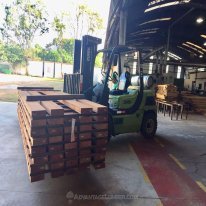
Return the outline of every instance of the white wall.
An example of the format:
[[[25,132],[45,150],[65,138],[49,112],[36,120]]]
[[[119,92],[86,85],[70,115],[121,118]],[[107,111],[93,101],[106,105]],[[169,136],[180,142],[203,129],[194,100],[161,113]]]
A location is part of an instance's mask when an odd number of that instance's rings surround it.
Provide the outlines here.
[[[28,75],[33,76],[42,77],[43,69],[44,66],[44,77],[53,78],[54,72],[54,67],[55,69],[55,78],[63,78],[64,73],[71,74],[73,73],[73,65],[58,63],[51,62],[45,61],[43,64],[43,61],[29,61],[28,64]],[[23,75],[27,74],[26,73],[26,68],[22,66],[19,66],[15,71],[15,73]]]
[[[195,81],[196,81],[196,87],[198,87],[200,83],[201,85],[202,83],[202,89],[204,89],[204,84],[206,81],[206,72],[198,72],[197,75],[197,80],[196,77],[196,73],[190,73],[189,75],[189,79],[185,79],[184,87],[187,89],[189,89],[191,92],[192,88],[192,82]]]
[[[61,63],[55,63],[55,77],[58,78],[63,78],[63,74],[62,67]]]
[[[42,76],[43,61],[42,63],[42,61],[29,61],[28,70],[28,74],[32,76]]]

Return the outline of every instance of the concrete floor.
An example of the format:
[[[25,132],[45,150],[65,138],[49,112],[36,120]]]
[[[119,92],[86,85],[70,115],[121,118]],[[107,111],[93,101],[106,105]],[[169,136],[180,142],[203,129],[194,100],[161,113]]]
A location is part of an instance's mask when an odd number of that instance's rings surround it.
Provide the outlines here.
[[[173,154],[177,157],[180,162],[184,164],[186,168],[186,172],[196,181],[202,181],[203,184],[206,185],[206,126],[206,117],[201,115],[196,115],[192,114],[194,115],[189,115],[188,120],[180,120],[176,121],[176,120],[171,121],[168,117],[163,117],[163,115],[159,115],[158,121],[159,125],[157,133],[157,137],[161,143],[165,145],[165,147],[169,154]]]
[[[133,134],[123,135],[113,139],[108,146],[108,150],[105,169],[87,171],[80,174],[53,179],[48,175],[44,181],[34,183],[30,183],[27,173],[26,163],[23,150],[18,123],[15,103],[0,103],[0,201],[0,206],[5,205],[29,205],[34,206],[79,205],[114,205],[155,206],[162,205],[161,199],[165,197],[159,197],[143,168],[142,164],[133,149],[130,143],[134,142],[140,144],[144,140],[138,135]],[[164,117],[160,114],[158,118],[159,124],[155,144],[159,144],[163,146],[166,152],[175,156],[185,167],[185,171],[186,175],[190,176],[194,182],[199,181],[206,186],[206,132],[205,127],[206,117],[195,115],[189,116],[188,120],[171,121],[168,116]],[[115,197],[96,200],[74,200],[73,195],[80,195],[126,195],[115,199]],[[127,195],[137,195],[130,199],[125,196]]]

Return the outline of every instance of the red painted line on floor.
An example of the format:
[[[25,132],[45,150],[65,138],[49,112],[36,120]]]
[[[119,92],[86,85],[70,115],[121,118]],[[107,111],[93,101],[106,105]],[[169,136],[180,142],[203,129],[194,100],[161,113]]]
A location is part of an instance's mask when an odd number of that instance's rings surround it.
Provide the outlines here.
[[[133,148],[139,159],[151,182],[161,200],[164,206],[191,206],[195,205],[202,206],[206,206],[206,193],[202,190],[199,187],[192,178],[187,175],[186,172],[179,167],[177,165],[169,156],[164,148],[160,147],[155,141],[142,140],[134,143],[132,143]]]

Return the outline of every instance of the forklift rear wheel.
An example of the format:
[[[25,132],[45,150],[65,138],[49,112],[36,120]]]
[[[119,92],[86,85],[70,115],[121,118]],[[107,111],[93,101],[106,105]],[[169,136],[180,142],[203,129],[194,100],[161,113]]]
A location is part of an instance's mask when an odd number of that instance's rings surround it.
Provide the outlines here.
[[[142,135],[146,138],[153,138],[156,132],[157,128],[157,119],[155,114],[153,113],[148,113],[144,114],[144,115],[142,123],[141,130]]]

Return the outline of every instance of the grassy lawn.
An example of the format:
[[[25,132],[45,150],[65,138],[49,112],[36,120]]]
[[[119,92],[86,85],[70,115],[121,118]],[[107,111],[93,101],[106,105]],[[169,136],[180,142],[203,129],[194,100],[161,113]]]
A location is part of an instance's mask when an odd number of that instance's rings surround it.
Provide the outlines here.
[[[17,90],[11,89],[6,90],[8,89],[0,89],[0,101],[11,102],[17,102]]]
[[[63,80],[61,79],[44,78],[34,77],[24,76],[16,75],[0,74],[0,101],[13,102],[17,102],[17,95],[18,93],[16,88],[19,86],[31,86],[36,87],[34,86],[41,87],[54,87],[54,89],[59,90],[63,90]]]

